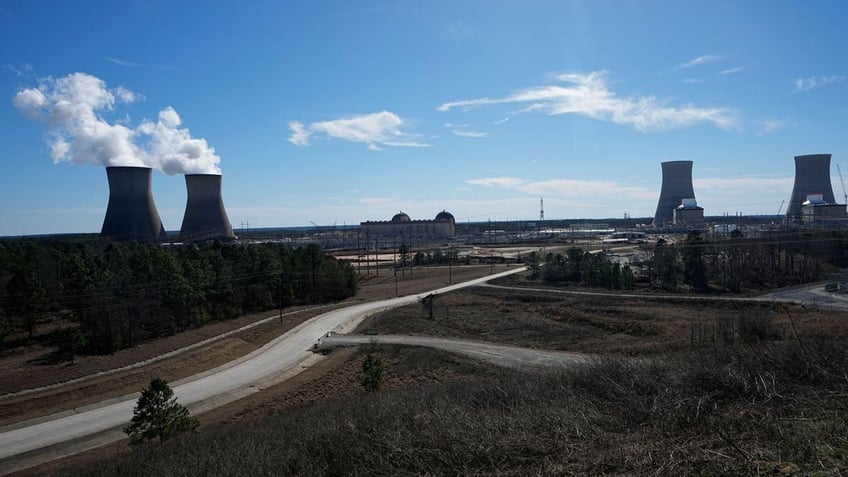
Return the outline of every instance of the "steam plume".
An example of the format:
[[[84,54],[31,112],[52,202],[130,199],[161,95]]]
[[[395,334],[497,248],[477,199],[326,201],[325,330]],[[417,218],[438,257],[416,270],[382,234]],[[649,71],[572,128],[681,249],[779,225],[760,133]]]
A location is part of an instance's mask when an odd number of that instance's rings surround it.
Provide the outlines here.
[[[181,120],[177,112],[169,106],[160,111],[157,123],[145,119],[137,128],[107,121],[102,114],[114,110],[116,104],[136,102],[140,96],[122,87],[109,89],[104,81],[94,76],[83,73],[74,73],[58,79],[50,77],[41,79],[37,87],[20,90],[13,98],[13,104],[25,118],[45,123],[48,129],[47,140],[54,163],[63,162],[109,166],[150,166],[167,174],[190,173],[220,174],[220,158],[204,139],[192,137],[188,129],[180,128]]]

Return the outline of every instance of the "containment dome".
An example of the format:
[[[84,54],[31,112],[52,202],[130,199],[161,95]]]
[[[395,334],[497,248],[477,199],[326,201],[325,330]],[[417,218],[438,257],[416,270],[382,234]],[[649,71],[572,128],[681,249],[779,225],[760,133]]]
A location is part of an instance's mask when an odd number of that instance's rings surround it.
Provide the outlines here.
[[[438,221],[448,221],[455,222],[455,220],[454,216],[450,213],[443,210],[436,215],[435,220]]]
[[[156,241],[163,237],[165,232],[153,199],[151,186],[152,174],[152,169],[145,167],[117,166],[106,168],[110,194],[106,213],[101,231],[101,236],[113,240]]]
[[[405,213],[401,211],[397,214],[396,214],[392,217],[391,222],[411,222],[411,220],[409,216]]]
[[[224,207],[221,191],[222,183],[222,176],[214,174],[185,174],[187,193],[187,204],[180,232],[181,239],[189,241],[220,239],[231,239],[236,238]]]

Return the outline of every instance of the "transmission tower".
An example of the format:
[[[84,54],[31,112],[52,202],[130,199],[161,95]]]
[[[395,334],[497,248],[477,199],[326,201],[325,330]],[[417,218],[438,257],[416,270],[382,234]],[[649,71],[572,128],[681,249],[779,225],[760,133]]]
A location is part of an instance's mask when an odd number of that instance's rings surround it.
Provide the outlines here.
[[[540,221],[543,221],[544,219],[544,205],[543,198],[540,198]]]

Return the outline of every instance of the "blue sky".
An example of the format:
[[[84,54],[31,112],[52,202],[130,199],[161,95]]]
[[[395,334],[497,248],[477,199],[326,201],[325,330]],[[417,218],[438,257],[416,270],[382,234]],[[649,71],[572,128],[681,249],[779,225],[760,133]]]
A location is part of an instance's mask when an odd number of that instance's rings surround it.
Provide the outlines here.
[[[400,209],[421,220],[447,208],[460,222],[538,218],[540,197],[545,197],[545,218],[653,217],[659,192],[662,160],[692,160],[696,198],[708,215],[775,213],[791,192],[795,154],[832,153],[834,194],[842,197],[835,163],[848,162],[845,135],[848,124],[848,45],[842,29],[848,21],[846,2],[732,1],[558,1],[284,2],[184,1],[66,2],[27,0],[0,0],[0,133],[0,235],[100,231],[108,197],[104,165],[139,162],[158,168],[153,177],[154,198],[167,230],[179,230],[186,199],[182,172],[222,170],[224,201],[235,228],[245,221],[253,227],[348,224],[389,218]]]

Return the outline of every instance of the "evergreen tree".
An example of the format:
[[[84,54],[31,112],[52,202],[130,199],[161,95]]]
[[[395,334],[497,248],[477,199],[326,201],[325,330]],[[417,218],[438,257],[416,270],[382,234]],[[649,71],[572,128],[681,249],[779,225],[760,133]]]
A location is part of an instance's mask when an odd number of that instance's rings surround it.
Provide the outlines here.
[[[369,353],[365,358],[362,365],[362,373],[359,375],[358,380],[365,390],[369,392],[377,391],[381,388],[383,373],[383,367],[381,359],[379,357]]]
[[[152,380],[148,388],[142,390],[136,406],[133,412],[133,417],[130,424],[122,430],[129,435],[131,444],[136,444],[151,439],[158,438],[161,443],[171,438],[177,433],[196,429],[200,423],[191,416],[187,408],[179,404],[173,395],[173,391],[164,380],[157,378]]]

